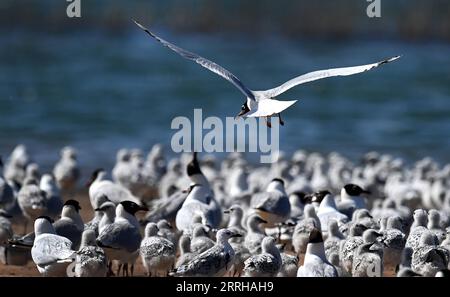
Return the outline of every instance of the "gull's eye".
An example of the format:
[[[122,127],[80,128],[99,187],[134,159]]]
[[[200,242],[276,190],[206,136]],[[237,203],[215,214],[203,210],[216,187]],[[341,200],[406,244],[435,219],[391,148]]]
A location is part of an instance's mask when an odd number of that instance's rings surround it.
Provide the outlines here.
[[[241,110],[245,110],[246,109],[245,105],[242,105]]]

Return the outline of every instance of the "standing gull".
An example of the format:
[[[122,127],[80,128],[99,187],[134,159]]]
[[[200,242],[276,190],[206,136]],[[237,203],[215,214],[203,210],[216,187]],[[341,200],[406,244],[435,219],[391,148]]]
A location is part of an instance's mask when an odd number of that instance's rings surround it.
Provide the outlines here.
[[[35,238],[33,246],[31,250],[31,254],[33,261],[36,265],[40,273],[45,276],[66,276],[66,270],[68,265],[72,262],[75,257],[75,251],[71,249],[72,243],[70,240],[65,237],[57,235],[56,234],[50,218],[46,217],[38,217],[35,221],[34,226]]]
[[[414,272],[430,277],[435,276],[438,271],[448,268],[449,258],[449,251],[442,247],[437,245],[437,239],[436,235],[429,231],[422,233],[419,243],[419,245],[414,251],[412,257],[411,266]]]
[[[217,232],[216,238],[217,238],[216,244],[213,247],[193,258],[190,262],[175,269],[170,275],[177,276],[217,277],[225,275],[233,263],[234,251],[228,241],[231,238],[237,236],[241,236],[240,234],[236,234],[226,229],[222,229]]]
[[[102,277],[106,276],[108,270],[107,265],[107,261],[106,256],[104,252],[101,248],[97,246],[96,242],[96,238],[95,231],[91,229],[88,229],[83,232],[82,237],[80,248],[76,255],[74,272],[76,277]]]
[[[123,201],[131,201],[139,205],[141,204],[140,199],[132,195],[132,193],[126,188],[118,184],[116,184],[111,181],[106,179],[106,172],[102,169],[97,169],[91,174],[91,179],[89,183],[89,196],[92,208],[95,209],[99,207],[107,198],[111,201],[117,205],[118,204]]]
[[[365,194],[370,194],[370,192],[361,188],[357,185],[353,184],[346,184],[341,190],[341,199],[337,206],[338,206],[338,210],[349,217],[352,217],[353,212],[358,209],[366,208],[366,203],[365,198],[360,195]]]
[[[320,220],[317,216],[315,212],[314,206],[310,204],[307,204],[304,209],[304,213],[305,215],[304,219],[300,221],[296,224],[292,238],[292,244],[297,255],[305,252],[309,241],[310,235],[313,229],[317,228],[321,230],[321,225]]]
[[[119,264],[117,275],[119,275],[121,269],[123,269],[123,274],[128,276],[128,265],[131,264],[131,275],[133,275],[134,268],[134,264],[138,256],[141,239],[141,235],[139,231],[139,224],[135,216],[135,213],[141,210],[146,211],[148,209],[137,204],[131,201],[121,201],[116,208],[116,215],[114,223],[106,226],[99,235],[97,239],[97,244],[104,249],[109,260],[117,260]]]
[[[195,253],[199,254],[209,249],[216,243],[207,236],[207,231],[203,225],[197,225],[193,230],[192,235],[191,244],[190,248],[193,253]]]
[[[348,217],[342,213],[338,211],[335,202],[334,198],[329,191],[319,191],[313,195],[313,201],[316,196],[324,196],[320,203],[317,213],[318,218],[319,217],[322,229],[323,236],[328,236],[328,224],[331,219],[336,220],[340,224],[348,222]]]
[[[187,174],[191,182],[189,193],[176,215],[176,227],[180,230],[185,230],[190,228],[194,215],[198,214],[205,218],[206,224],[214,228],[218,228],[221,222],[222,216],[222,210],[215,198],[209,182],[204,175],[200,168],[196,152],[194,152],[192,160],[187,166]]]
[[[53,176],[49,174],[44,174],[41,178],[39,186],[41,190],[42,190],[46,193],[47,203],[47,211],[46,215],[54,219],[60,214],[63,207],[63,201],[58,186],[57,186]]]
[[[261,243],[263,239],[264,239],[266,235],[264,231],[259,225],[268,223],[257,214],[251,214],[247,219],[247,232],[244,241],[244,246],[253,254],[261,252]]]
[[[284,185],[284,181],[280,178],[276,178],[271,181],[267,187],[266,191],[261,193],[255,194],[252,198],[251,205],[262,218],[268,222],[267,226],[272,228],[275,224],[283,222],[289,219],[290,213],[290,204],[289,199],[285,191]]]
[[[53,224],[56,234],[63,236],[71,240],[73,249],[77,249],[80,245],[82,233],[84,230],[84,224],[80,215],[79,212],[81,208],[78,201],[70,199],[66,201],[63,207],[61,214],[61,218]]]
[[[277,275],[281,268],[282,264],[282,260],[280,252],[275,244],[275,240],[272,236],[267,236],[262,240],[261,247],[262,251],[260,254],[252,256],[245,261],[244,274],[249,277],[273,277]]]
[[[55,165],[53,171],[56,181],[61,189],[66,192],[72,192],[75,188],[77,183],[80,176],[80,171],[79,167],[77,163],[77,154],[74,148],[67,146],[62,149],[60,153],[61,158]]]
[[[237,117],[243,116],[248,117],[270,117],[277,114],[280,118],[280,124],[282,124],[280,113],[295,103],[298,100],[288,101],[280,101],[274,98],[295,86],[305,83],[329,77],[342,76],[347,76],[367,71],[379,66],[395,60],[399,58],[398,56],[375,63],[366,65],[351,67],[329,69],[311,72],[294,78],[275,88],[263,91],[253,91],[247,88],[237,77],[227,70],[219,65],[194,53],[185,50],[159,37],[137,22],[133,20],[137,26],[162,44],[188,60],[192,60],[207,69],[229,81],[244,94],[246,98]]]
[[[336,270],[334,266],[330,264],[326,258],[325,253],[324,245],[322,235],[320,229],[314,228],[310,234],[309,241],[307,246],[303,265],[298,268],[297,277],[337,277],[338,275]]]
[[[190,247],[190,240],[189,236],[185,235],[182,235],[179,240],[179,248],[180,254],[176,262],[175,267],[177,268],[181,266],[182,265],[186,264],[192,260],[196,255],[196,254],[191,252]]]
[[[140,245],[140,255],[148,276],[167,276],[168,272],[173,268],[175,261],[176,248],[174,244],[169,240],[158,235],[158,226],[154,223],[147,223],[145,230],[145,236]]]

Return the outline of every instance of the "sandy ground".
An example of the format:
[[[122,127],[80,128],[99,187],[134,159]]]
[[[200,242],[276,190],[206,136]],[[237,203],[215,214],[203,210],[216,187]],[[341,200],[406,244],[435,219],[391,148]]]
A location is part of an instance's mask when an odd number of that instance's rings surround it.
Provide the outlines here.
[[[0,262],[0,276],[6,277],[10,276],[17,277],[31,277],[40,276],[40,275],[36,267],[31,260],[27,265],[23,266],[19,266],[5,265]],[[87,222],[91,220],[94,214],[90,204],[88,196],[87,191],[83,191],[76,194],[73,198],[80,202],[81,208],[82,208],[80,212],[84,222]],[[145,276],[145,270],[139,257],[136,262],[135,267],[134,276],[142,277]],[[13,225],[14,232],[18,234],[23,234],[23,226],[19,225]],[[395,273],[390,271],[388,273],[386,270],[384,276],[395,276]],[[31,232],[33,227],[32,228],[32,224],[28,224],[27,232]],[[299,265],[303,265],[303,255],[300,255]],[[116,267],[113,267],[114,272],[116,271]]]

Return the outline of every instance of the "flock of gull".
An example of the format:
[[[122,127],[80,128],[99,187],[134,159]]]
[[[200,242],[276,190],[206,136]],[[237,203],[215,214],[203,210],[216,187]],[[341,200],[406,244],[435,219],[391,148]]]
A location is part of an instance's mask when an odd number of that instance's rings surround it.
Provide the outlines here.
[[[155,144],[146,157],[140,149],[122,149],[117,152],[117,159],[109,179],[107,170],[96,169],[87,185],[91,210],[85,210],[92,218],[84,222],[80,214],[81,201],[74,200],[81,178],[76,149],[64,147],[52,173],[41,173],[39,165],[34,163],[24,145],[17,145],[4,164],[0,161],[0,259],[3,264],[21,266],[33,261],[42,276],[133,276],[135,263],[141,260],[148,276],[203,276],[296,277],[448,276],[450,244],[450,164],[442,167],[429,157],[407,165],[402,159],[374,152],[366,154],[356,163],[335,152],[326,155],[299,150],[290,156],[282,154],[278,161],[268,166],[250,164],[241,153],[231,153],[220,161],[213,155],[182,154],[168,161],[161,145]],[[34,224],[34,232],[27,233],[27,224]]]

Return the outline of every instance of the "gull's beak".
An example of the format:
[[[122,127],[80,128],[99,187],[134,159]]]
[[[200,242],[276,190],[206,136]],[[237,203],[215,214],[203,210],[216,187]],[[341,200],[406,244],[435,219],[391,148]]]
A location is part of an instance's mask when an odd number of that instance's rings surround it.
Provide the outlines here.
[[[231,235],[232,239],[234,237],[241,237],[243,236],[239,233],[233,233],[235,234]]]
[[[238,119],[248,112],[247,110],[241,110],[235,117],[234,119],[237,120]]]
[[[228,214],[231,212],[228,208],[227,210],[224,210],[223,213]]]

